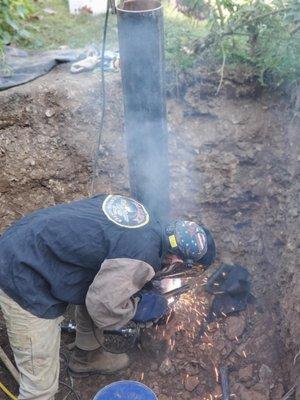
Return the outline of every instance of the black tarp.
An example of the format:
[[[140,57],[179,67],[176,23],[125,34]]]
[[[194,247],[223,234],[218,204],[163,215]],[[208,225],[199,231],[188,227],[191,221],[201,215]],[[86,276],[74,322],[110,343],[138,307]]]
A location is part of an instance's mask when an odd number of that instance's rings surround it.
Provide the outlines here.
[[[250,291],[251,287],[250,274],[244,266],[236,265],[232,265],[222,264],[209,278],[205,287],[206,291],[214,296],[210,309],[199,330],[196,340],[198,340],[203,335],[208,324],[218,318],[225,317],[228,315],[235,314],[246,309],[248,303],[252,303],[256,301]]]
[[[58,64],[63,63],[76,61],[81,58],[84,58],[84,52],[82,49],[78,50],[60,50],[38,51],[24,51],[10,46],[6,46],[4,60],[0,65],[0,90],[4,90],[16,86],[20,85],[33,80],[47,73]]]

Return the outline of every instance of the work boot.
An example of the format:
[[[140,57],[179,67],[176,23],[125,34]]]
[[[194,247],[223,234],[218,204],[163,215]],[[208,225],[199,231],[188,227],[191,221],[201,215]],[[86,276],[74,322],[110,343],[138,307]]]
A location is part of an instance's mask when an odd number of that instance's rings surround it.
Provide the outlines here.
[[[76,375],[104,374],[112,374],[125,368],[129,366],[129,357],[124,353],[120,354],[116,354],[110,353],[101,349],[97,349],[92,351],[88,351],[82,350],[77,347],[76,346],[71,355],[69,363],[69,369],[71,374]]]

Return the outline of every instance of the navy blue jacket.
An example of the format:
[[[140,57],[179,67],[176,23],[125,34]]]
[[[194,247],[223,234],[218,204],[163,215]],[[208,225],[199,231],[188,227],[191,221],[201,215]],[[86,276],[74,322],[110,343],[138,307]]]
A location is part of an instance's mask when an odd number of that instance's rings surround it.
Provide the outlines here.
[[[87,291],[105,259],[126,258],[145,261],[156,271],[160,268],[162,234],[160,224],[150,218],[143,226],[125,227],[117,223],[103,211],[102,206],[106,198],[115,196],[99,195],[92,198],[77,201],[40,210],[23,218],[10,227],[0,238],[0,288],[22,307],[38,317],[45,318],[56,318],[64,312],[68,303],[75,304],[84,304]],[[112,213],[116,213],[113,203],[111,207]]]

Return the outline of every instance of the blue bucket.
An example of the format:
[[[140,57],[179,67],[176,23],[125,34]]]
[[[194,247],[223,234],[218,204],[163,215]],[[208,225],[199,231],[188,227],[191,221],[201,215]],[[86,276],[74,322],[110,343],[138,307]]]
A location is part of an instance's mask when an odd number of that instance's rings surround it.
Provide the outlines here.
[[[98,392],[92,400],[157,400],[157,398],[153,391],[143,384],[139,382],[128,380],[121,381],[115,382],[105,387]]]

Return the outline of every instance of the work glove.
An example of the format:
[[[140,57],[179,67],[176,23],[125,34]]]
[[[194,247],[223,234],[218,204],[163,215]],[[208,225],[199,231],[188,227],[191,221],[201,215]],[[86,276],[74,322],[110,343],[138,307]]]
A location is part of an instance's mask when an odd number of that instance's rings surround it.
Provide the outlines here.
[[[144,323],[158,320],[165,315],[168,311],[168,303],[166,298],[161,294],[154,290],[150,291],[143,291],[139,292],[138,297],[139,299],[135,315],[132,320],[138,323]]]

